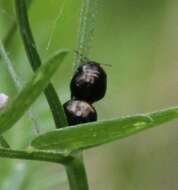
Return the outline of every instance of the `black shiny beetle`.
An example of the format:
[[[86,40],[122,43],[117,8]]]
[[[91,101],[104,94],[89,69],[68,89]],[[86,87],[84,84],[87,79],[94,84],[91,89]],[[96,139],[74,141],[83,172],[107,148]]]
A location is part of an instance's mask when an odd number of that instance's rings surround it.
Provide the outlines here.
[[[87,62],[80,65],[75,72],[70,84],[71,96],[72,99],[83,100],[87,102],[92,103],[99,100],[103,98],[106,92],[107,84],[107,76],[104,70],[99,63],[97,63],[93,61],[87,61]]]
[[[84,101],[76,100],[68,100],[63,106],[65,113],[66,114],[69,126],[73,125],[77,125],[77,124],[90,122],[98,120],[97,119],[97,114],[95,108],[91,105]]]

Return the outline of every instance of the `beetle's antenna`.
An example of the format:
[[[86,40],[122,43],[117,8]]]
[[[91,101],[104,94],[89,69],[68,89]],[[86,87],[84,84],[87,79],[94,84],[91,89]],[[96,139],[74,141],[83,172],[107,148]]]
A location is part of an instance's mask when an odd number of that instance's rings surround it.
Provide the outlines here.
[[[111,64],[99,63],[101,65],[109,67],[113,67],[112,66]]]
[[[85,56],[82,55],[78,50],[74,50],[74,54],[75,53],[80,56],[80,62],[88,63],[86,62],[91,61],[93,60],[91,60]],[[94,62],[104,66],[111,67],[113,66],[110,64],[100,63],[93,61]]]

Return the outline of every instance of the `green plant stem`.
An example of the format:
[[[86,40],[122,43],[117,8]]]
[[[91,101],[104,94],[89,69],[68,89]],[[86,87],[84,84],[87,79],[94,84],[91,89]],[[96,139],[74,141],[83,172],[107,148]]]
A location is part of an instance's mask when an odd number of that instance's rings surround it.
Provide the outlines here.
[[[23,42],[26,50],[27,55],[29,59],[31,65],[34,71],[36,71],[39,67],[41,64],[41,60],[36,48],[36,45],[32,35],[28,18],[26,4],[24,0],[15,0],[16,2],[16,7],[17,17]],[[64,127],[67,126],[67,122],[66,117],[64,113],[63,107],[58,97],[57,93],[54,88],[52,84],[50,83],[46,88],[44,91],[46,97],[52,113],[56,126],[56,128]]]
[[[27,150],[14,150],[10,149],[0,148],[0,157],[8,158],[13,159],[22,159],[29,160],[44,161],[58,163],[66,165],[67,164],[72,160],[73,160],[73,157],[71,156],[67,156],[67,157],[59,153],[48,151],[39,151],[33,150],[35,151]]]
[[[76,54],[75,65],[76,68],[81,62],[81,60],[89,56],[89,53],[91,49],[91,44],[93,39],[95,28],[97,11],[98,7],[98,1],[100,0],[83,0],[81,3],[80,22],[79,32],[78,39],[77,50],[79,53],[80,54]]]
[[[28,18],[26,6],[24,0],[15,0],[16,2],[16,8],[18,20],[23,41],[29,60],[34,71],[41,65],[41,60],[36,48],[35,42],[32,35]],[[88,190],[88,185],[84,166],[83,161],[79,158],[75,156],[74,159],[76,161],[71,161],[66,167],[69,181],[71,190]],[[56,92],[52,84],[49,84],[47,88],[46,88],[44,92],[45,94],[51,109],[55,123],[57,128],[62,127],[64,127],[68,125],[64,112],[63,108]]]
[[[89,190],[87,179],[86,171],[85,170],[84,163],[82,157],[82,153],[77,153],[79,154],[75,155],[74,159],[66,165],[67,176],[68,176],[70,188],[72,190]]]
[[[74,68],[77,68],[81,63],[81,59],[85,58],[83,57],[88,57],[88,55],[90,48],[95,28],[96,18],[97,6],[98,0],[83,0],[82,2],[80,20],[80,24],[79,35],[77,51],[80,52],[76,54],[76,60],[75,58]],[[73,161],[66,167],[69,181],[70,187],[71,190],[87,190],[89,189],[88,185],[86,172],[85,170],[84,163],[82,159],[82,151],[81,153],[77,155]]]

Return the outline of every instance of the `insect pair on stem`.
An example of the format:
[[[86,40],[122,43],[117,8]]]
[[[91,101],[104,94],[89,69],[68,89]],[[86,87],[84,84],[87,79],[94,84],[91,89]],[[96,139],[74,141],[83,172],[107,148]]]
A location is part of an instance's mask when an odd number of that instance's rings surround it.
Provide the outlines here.
[[[70,83],[71,100],[67,101],[63,106],[66,114],[69,125],[74,125],[82,123],[90,122],[98,120],[97,119],[97,113],[95,109],[92,105],[95,102],[103,98],[105,95],[107,87],[107,77],[106,73],[100,64],[94,61],[92,61],[85,57],[83,57],[80,62],[80,63],[79,67],[75,71]],[[78,52],[75,53],[79,54],[81,56]]]

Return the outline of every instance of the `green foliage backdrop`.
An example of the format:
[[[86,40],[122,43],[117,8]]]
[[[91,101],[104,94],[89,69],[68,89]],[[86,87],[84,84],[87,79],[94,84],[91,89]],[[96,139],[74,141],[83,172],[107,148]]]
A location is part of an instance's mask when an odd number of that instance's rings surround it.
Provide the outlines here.
[[[99,2],[98,14],[95,33],[90,54],[90,58],[102,63],[111,64],[113,67],[104,67],[108,74],[108,90],[105,99],[96,104],[100,120],[115,118],[119,116],[148,112],[171,106],[176,106],[178,102],[177,96],[178,92],[177,56],[178,48],[177,28],[178,12],[177,14],[178,4],[176,1],[170,1],[162,0],[154,1],[138,0],[132,1],[128,0],[110,1],[104,0]],[[176,177],[178,175],[177,164],[178,154],[177,147],[178,143],[177,136],[178,130],[176,121],[163,127],[153,129],[125,139],[124,140],[86,151],[85,156],[87,171],[89,178],[90,186],[92,190],[106,189],[116,190],[120,189],[131,190],[157,190],[178,189]],[[65,48],[76,49],[80,14],[81,1],[63,0],[33,0],[30,10],[30,20],[37,45],[41,56],[43,60],[60,48]],[[66,175],[62,167],[54,164],[24,161],[13,161],[0,158],[0,189],[5,190],[26,190],[55,189],[68,190]],[[18,76],[23,84],[32,76],[32,71],[29,65],[18,33],[17,32],[8,48],[8,52]],[[35,136],[34,123],[25,115],[16,125],[16,127],[7,132],[5,136],[13,147],[24,148]],[[74,55],[70,54],[52,79],[63,102],[69,98],[69,91],[68,86],[73,70],[73,65]],[[54,129],[53,121],[43,94],[32,107],[32,110],[41,133]],[[15,18],[14,3],[12,0],[0,0],[0,39],[3,39]],[[6,92],[12,100],[17,92],[8,74],[7,69],[3,62],[0,62],[0,92]]]

